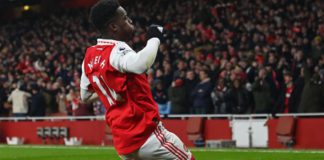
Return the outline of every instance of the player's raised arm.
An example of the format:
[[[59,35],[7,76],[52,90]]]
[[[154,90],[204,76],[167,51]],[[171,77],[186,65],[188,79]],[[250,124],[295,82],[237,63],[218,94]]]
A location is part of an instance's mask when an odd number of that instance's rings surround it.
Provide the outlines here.
[[[124,43],[124,44],[116,47],[117,51],[113,52],[110,57],[110,63],[113,67],[122,72],[129,72],[139,74],[141,74],[145,72],[151,67],[155,60],[159,48],[160,42],[161,37],[162,39],[162,34],[163,30],[162,26],[155,25],[151,25],[149,28],[147,35],[148,39],[146,46],[140,51],[136,53],[129,46]]]

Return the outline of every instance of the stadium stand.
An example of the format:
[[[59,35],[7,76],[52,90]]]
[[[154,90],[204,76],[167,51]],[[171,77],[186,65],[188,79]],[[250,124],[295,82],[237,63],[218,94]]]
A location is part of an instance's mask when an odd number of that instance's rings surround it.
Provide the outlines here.
[[[155,1],[132,1],[126,4],[130,16],[139,30],[130,45],[139,50],[145,43],[145,31],[147,26],[152,23],[162,24],[166,31],[165,42],[161,45],[159,55],[155,64],[149,72],[148,77],[153,88],[158,81],[163,84],[163,88],[157,88],[165,94],[175,80],[182,79],[186,92],[186,97],[189,101],[181,105],[177,112],[171,109],[171,114],[176,114],[196,113],[193,108],[192,93],[201,82],[199,72],[203,70],[208,72],[208,78],[204,81],[209,81],[212,103],[205,111],[209,114],[285,113],[294,112],[323,112],[324,97],[324,39],[324,30],[323,1],[319,0],[283,0],[279,1],[265,0],[232,1],[190,0],[159,0]],[[47,14],[28,14],[19,18],[14,18],[0,23],[0,116],[11,116],[10,104],[6,102],[17,81],[24,84],[21,89],[31,93],[33,89],[40,90],[32,94],[39,98],[31,98],[29,114],[30,116],[33,104],[44,104],[35,109],[40,111],[35,116],[53,115],[59,112],[63,115],[93,115],[93,106],[81,104],[78,93],[81,61],[86,47],[95,43],[96,32],[88,22],[87,17],[88,9],[64,9],[60,8]],[[285,73],[292,73],[292,83],[286,84]],[[277,96],[280,92],[284,96]],[[277,108],[283,106],[281,110]]]

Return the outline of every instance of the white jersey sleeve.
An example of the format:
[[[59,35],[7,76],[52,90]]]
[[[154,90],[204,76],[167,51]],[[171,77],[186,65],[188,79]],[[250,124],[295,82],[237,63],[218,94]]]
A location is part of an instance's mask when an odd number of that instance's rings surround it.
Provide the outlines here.
[[[110,57],[110,64],[117,70],[123,73],[125,72],[129,72],[139,74],[141,74],[148,70],[151,67],[155,60],[160,43],[160,40],[157,38],[153,38],[149,39],[146,46],[140,51],[136,53],[135,51],[130,48],[127,44],[123,42],[117,43],[113,50],[112,51]]]
[[[88,90],[89,86],[91,85],[89,80],[85,73],[84,68],[84,60],[82,63],[81,69],[82,68],[81,80],[80,81],[80,88],[86,90]]]
[[[84,68],[84,61],[83,61],[82,65],[81,69],[82,67],[82,73],[80,83],[80,97],[82,101],[86,102],[92,95],[93,94],[92,91],[89,91],[89,86],[91,85],[89,80],[85,73]]]

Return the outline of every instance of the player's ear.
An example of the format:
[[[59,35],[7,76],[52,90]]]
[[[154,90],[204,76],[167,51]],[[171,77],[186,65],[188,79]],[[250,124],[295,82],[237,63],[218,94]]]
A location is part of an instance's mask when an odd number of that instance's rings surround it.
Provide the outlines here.
[[[113,32],[117,32],[118,28],[118,25],[115,23],[110,23],[108,27],[109,27],[109,29]]]

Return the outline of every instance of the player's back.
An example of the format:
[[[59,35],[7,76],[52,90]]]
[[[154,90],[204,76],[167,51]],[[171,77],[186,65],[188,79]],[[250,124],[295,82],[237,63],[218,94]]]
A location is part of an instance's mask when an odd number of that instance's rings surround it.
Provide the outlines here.
[[[124,73],[112,66],[110,58],[112,53],[115,54],[123,50],[123,42],[106,40],[105,43],[97,43],[100,44],[88,48],[83,65],[85,74],[89,81],[89,90],[94,90],[98,95],[105,106],[107,111],[106,114],[106,121],[111,128],[114,139],[114,144],[119,154],[124,154],[129,152],[142,145],[154,130],[159,120],[159,116],[157,106],[153,99],[147,79],[145,74]],[[122,52],[124,54],[128,53]]]

